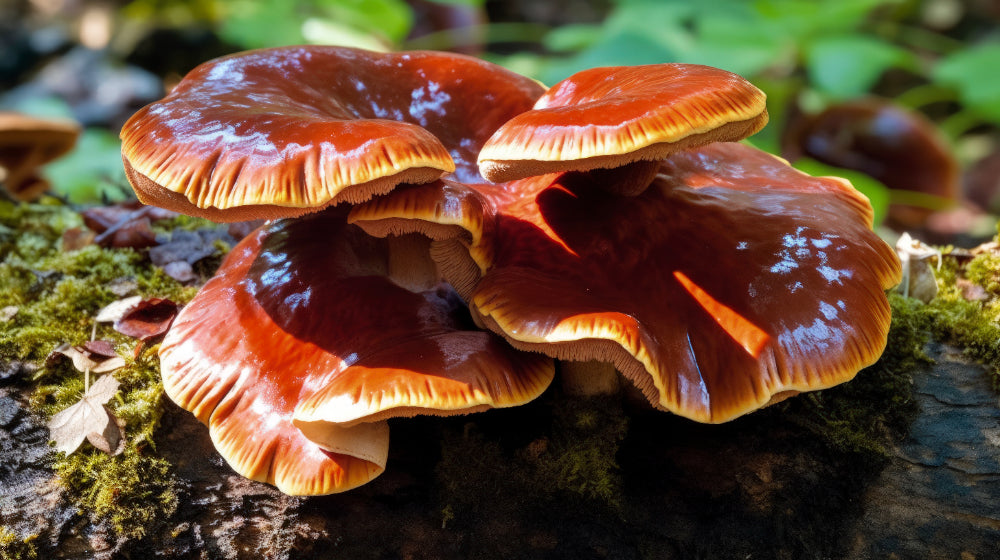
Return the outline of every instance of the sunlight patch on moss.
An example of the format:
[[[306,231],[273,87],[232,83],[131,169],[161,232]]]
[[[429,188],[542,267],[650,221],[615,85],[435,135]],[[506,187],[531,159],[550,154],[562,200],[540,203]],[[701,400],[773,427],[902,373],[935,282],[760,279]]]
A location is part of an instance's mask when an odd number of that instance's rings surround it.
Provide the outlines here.
[[[34,535],[27,538],[21,539],[11,530],[8,527],[0,525],[0,560],[33,560],[38,558],[38,553],[34,543]]]

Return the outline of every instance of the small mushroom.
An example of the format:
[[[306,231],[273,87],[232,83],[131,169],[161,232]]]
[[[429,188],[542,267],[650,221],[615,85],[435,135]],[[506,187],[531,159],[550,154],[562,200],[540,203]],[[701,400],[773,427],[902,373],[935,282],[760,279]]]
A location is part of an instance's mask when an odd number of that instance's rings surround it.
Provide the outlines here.
[[[450,183],[413,186],[354,208],[349,219],[376,236],[384,233],[381,220],[391,218],[397,230],[404,222],[461,224],[466,231],[455,240],[439,239],[436,254],[443,273],[468,299],[476,322],[504,336],[516,347],[574,361],[598,360],[612,363],[658,407],[703,422],[724,422],[797,392],[819,389],[847,381],[882,353],[891,316],[884,290],[900,281],[900,264],[892,249],[872,231],[872,208],[846,181],[803,175],[775,157],[741,144],[717,143],[668,156],[653,184],[638,196],[624,197],[594,188],[595,177],[584,172],[533,177],[492,187]]]
[[[926,117],[882,99],[866,98],[833,105],[814,115],[804,115],[792,122],[784,140],[784,156],[792,160],[807,156],[827,164],[866,173],[897,193],[889,211],[889,225],[903,229],[921,226],[932,212],[953,206],[959,195],[960,173],[958,162],[939,131]]]
[[[80,132],[79,125],[69,120],[39,118],[13,112],[0,112],[0,180],[8,194],[19,200],[32,200],[36,198],[48,188],[49,184],[38,172],[40,167],[66,153],[74,147]]]
[[[553,86],[536,103],[533,110],[522,113],[500,127],[484,146],[478,159],[482,175],[493,182],[502,182],[561,171],[581,171],[628,166],[625,180],[617,176],[607,182],[621,194],[636,194],[644,189],[656,174],[659,160],[677,151],[720,141],[737,141],[759,131],[767,122],[765,95],[742,77],[713,67],[684,64],[658,64],[642,66],[597,68],[580,72]]]
[[[217,274],[179,314],[160,349],[164,389],[173,400],[208,424],[217,449],[236,471],[252,479],[265,481],[290,494],[324,494],[346,490],[372,479],[384,470],[388,443],[387,418],[420,414],[453,415],[521,404],[534,398],[547,387],[555,373],[550,359],[512,349],[496,336],[473,328],[465,306],[446,285],[416,293],[396,284],[390,275],[387,241],[369,237],[344,221],[344,212],[334,209],[297,219],[281,220],[258,230],[236,245]]]
[[[209,61],[190,72],[167,97],[138,111],[122,128],[124,166],[139,199],[146,203],[221,222],[300,216],[341,202],[356,203],[387,192],[400,183],[424,183],[451,172],[462,180],[478,177],[474,154],[497,125],[528,108],[543,90],[537,83],[482,61],[462,55],[430,52],[378,53],[339,47],[304,46],[253,51]]]

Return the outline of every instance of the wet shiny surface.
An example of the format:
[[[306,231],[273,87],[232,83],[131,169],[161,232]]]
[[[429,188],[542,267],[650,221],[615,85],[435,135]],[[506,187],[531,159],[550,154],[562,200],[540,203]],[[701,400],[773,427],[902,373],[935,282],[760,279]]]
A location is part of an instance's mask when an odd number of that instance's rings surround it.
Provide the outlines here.
[[[756,131],[766,123],[765,95],[738,75],[710,67],[680,64],[661,64],[644,66],[597,68],[580,72],[553,86],[537,102],[534,110],[521,114],[502,127],[489,141],[480,155],[480,160],[529,160],[562,161],[628,153],[656,143],[675,142],[688,137],[714,132],[712,140],[737,140]],[[758,118],[758,122],[750,132],[722,137],[721,129],[731,124]]]
[[[211,281],[178,318],[161,351],[165,387],[173,399],[211,425],[222,454],[242,473],[267,473],[278,465],[289,465],[293,475],[320,486],[330,470],[349,483],[364,466],[353,459],[323,459],[292,423],[307,423],[309,430],[390,416],[460,413],[527,402],[542,392],[553,378],[553,367],[550,359],[513,350],[498,337],[471,327],[465,307],[446,286],[417,294],[399,287],[386,277],[388,244],[344,223],[345,211],[333,210],[295,220],[281,221],[246,238]],[[240,470],[247,454],[256,456],[252,468]]]
[[[274,204],[292,206],[316,206],[335,197],[344,188],[416,168],[431,168],[454,173],[462,181],[480,180],[475,161],[480,146],[497,127],[512,116],[528,109],[544,89],[533,81],[486,62],[460,55],[426,52],[384,54],[345,48],[312,46],[253,51],[211,61],[193,70],[165,99],[139,110],[122,129],[123,153],[134,169],[165,188],[182,194],[199,207],[225,208],[247,204]]]
[[[555,174],[493,186],[474,185],[450,199],[471,211],[468,228],[479,236],[469,251],[486,272],[471,297],[473,310],[515,343],[561,357],[611,359],[663,408],[700,421],[720,422],[756,409],[781,391],[818,389],[846,381],[881,353],[889,323],[889,309],[883,290],[899,281],[899,264],[893,251],[870,230],[872,211],[866,200],[844,182],[801,175],[776,158],[746,146],[719,143],[671,156],[650,188],[636,198],[608,194],[586,173]],[[418,207],[420,188],[357,209],[353,214],[371,219]],[[613,352],[586,339],[607,339],[615,342]],[[449,206],[439,199],[434,207]]]

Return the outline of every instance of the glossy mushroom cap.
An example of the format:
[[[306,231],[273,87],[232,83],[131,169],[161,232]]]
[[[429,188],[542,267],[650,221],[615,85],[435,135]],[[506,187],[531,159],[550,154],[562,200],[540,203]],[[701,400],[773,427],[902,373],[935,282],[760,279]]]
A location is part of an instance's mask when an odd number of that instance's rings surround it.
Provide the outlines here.
[[[516,351],[494,335],[471,328],[466,306],[445,286],[416,292],[397,285],[391,275],[387,243],[345,223],[343,211],[335,209],[295,219],[278,221],[251,234],[235,247],[217,274],[181,312],[160,348],[164,389],[172,399],[208,425],[217,449],[236,471],[252,479],[269,482],[288,494],[325,494],[350,489],[374,478],[384,470],[388,446],[386,418],[419,414],[462,414],[494,407],[513,406],[533,399],[547,387],[554,374],[550,358]]]
[[[0,179],[6,191],[19,200],[33,200],[48,188],[48,182],[37,173],[39,167],[70,151],[74,147],[80,132],[80,127],[76,122],[59,119],[45,119],[12,112],[0,112],[0,175]]]
[[[785,156],[793,160],[804,155],[830,165],[862,172],[874,178],[893,190],[910,194],[911,202],[904,195],[889,208],[890,223],[901,228],[919,227],[935,209],[943,209],[955,201],[959,193],[960,171],[957,160],[936,127],[920,114],[906,110],[887,100],[868,98],[834,105],[815,115],[805,116],[792,123],[784,141]]]
[[[700,422],[724,422],[795,392],[822,389],[848,380],[882,354],[891,316],[884,290],[899,281],[900,267],[894,251],[871,230],[872,210],[866,199],[843,180],[808,177],[777,158],[741,144],[717,143],[669,156],[652,185],[637,197],[623,197],[594,188],[593,177],[583,172],[532,177],[489,189],[476,185],[414,186],[354,208],[350,220],[378,235],[382,220],[463,224],[464,234],[455,241],[438,241],[443,273],[467,296],[477,322],[504,336],[512,345],[564,359],[610,361],[657,406]],[[467,245],[465,259],[455,256]]]
[[[660,64],[643,66],[597,68],[577,73],[549,89],[536,103],[533,110],[518,115],[496,131],[480,152],[479,163],[482,175],[493,182],[502,182],[561,171],[585,171],[603,168],[617,168],[634,162],[659,160],[677,151],[714,142],[740,140],[760,130],[767,122],[765,95],[746,80],[732,73],[706,66],[682,64]],[[645,184],[655,175],[655,164]]]
[[[138,111],[122,128],[122,153],[127,174],[142,202],[218,221],[237,221],[299,216],[342,202],[356,203],[387,192],[400,183],[424,183],[451,172],[461,180],[480,180],[474,159],[479,148],[500,123],[529,108],[543,90],[537,83],[486,62],[460,55],[434,52],[378,53],[339,47],[303,46],[252,51],[214,60],[193,69],[167,97]]]

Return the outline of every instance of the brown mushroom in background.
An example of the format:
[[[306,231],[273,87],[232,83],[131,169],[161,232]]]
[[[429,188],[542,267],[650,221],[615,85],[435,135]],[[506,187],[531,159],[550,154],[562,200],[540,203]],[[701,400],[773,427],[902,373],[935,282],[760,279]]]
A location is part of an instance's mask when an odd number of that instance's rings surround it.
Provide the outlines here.
[[[444,3],[427,0],[406,0],[414,14],[413,21],[406,43],[424,44],[429,42],[446,44],[449,51],[472,55],[477,55],[483,51],[486,35],[487,14],[483,6],[463,3]],[[423,46],[414,48],[428,48]]]
[[[805,155],[826,164],[865,173],[897,192],[889,209],[888,225],[900,229],[919,228],[935,210],[942,210],[954,205],[959,196],[960,169],[955,157],[934,124],[918,113],[904,109],[887,100],[868,98],[834,105],[815,115],[804,115],[790,120],[783,142],[783,156],[793,161]]]
[[[773,156],[739,144],[719,143],[670,155],[652,185],[638,196],[622,197],[594,187],[595,177],[582,172],[534,177],[494,187],[448,183],[412,186],[354,208],[350,219],[376,236],[386,232],[382,220],[389,219],[397,229],[409,219],[416,230],[430,223],[461,224],[466,232],[458,238],[437,240],[435,252],[445,277],[468,299],[476,322],[506,337],[514,346],[563,359],[610,361],[658,407],[703,422],[724,422],[795,392],[815,390],[847,381],[882,353],[891,316],[884,290],[899,281],[901,267],[892,249],[871,230],[872,210],[866,199],[843,180],[805,176]]]
[[[77,123],[62,119],[51,119],[35,117],[13,112],[0,112],[0,182],[8,193],[16,199],[28,201],[37,198],[49,187],[49,183],[38,173],[40,167],[70,151],[74,147],[81,130]]]
[[[430,52],[378,53],[340,47],[311,46],[258,50],[213,60],[196,68],[164,99],[137,112],[122,129],[123,157],[128,176],[142,202],[224,222],[299,216],[343,202],[356,203],[387,192],[400,183],[424,183],[451,172],[461,181],[477,177],[474,154],[498,124],[529,108],[543,90],[537,83],[491,64],[462,55]]]
[[[386,240],[372,238],[344,222],[344,212],[335,209],[297,219],[278,221],[251,234],[234,249],[217,274],[176,319],[160,350],[164,387],[172,399],[208,425],[220,454],[242,475],[272,483],[288,494],[324,494],[346,490],[374,478],[385,466],[388,432],[383,419],[420,414],[451,415],[522,404],[542,393],[553,377],[553,364],[547,357],[516,351],[494,335],[473,328],[464,305],[445,284],[425,291],[409,291],[388,276],[389,252]]]
[[[480,152],[478,161],[482,175],[493,182],[502,182],[561,171],[586,171],[623,167],[605,179],[620,194],[637,194],[645,188],[656,174],[659,160],[678,151],[721,141],[737,141],[759,131],[767,122],[765,95],[742,77],[713,67],[684,64],[659,64],[642,66],[597,68],[580,72],[553,86],[536,102],[534,109],[516,116],[497,130]]]

